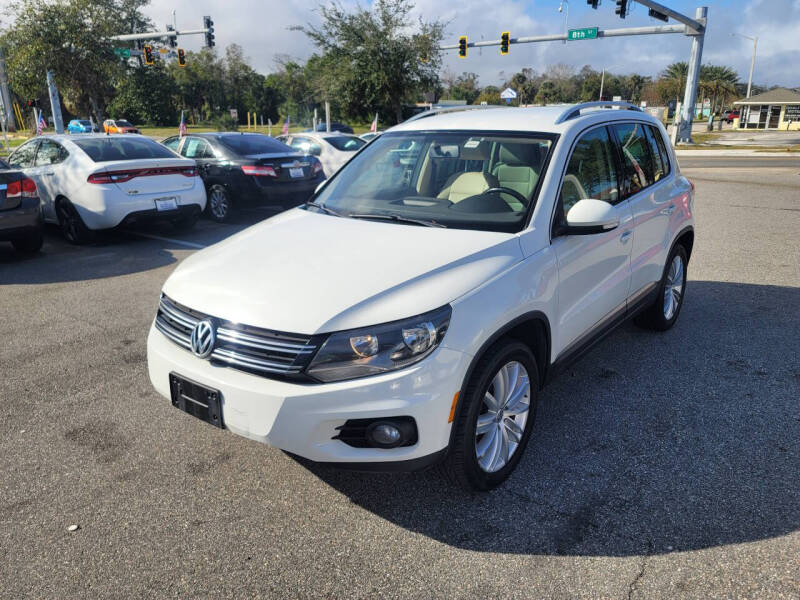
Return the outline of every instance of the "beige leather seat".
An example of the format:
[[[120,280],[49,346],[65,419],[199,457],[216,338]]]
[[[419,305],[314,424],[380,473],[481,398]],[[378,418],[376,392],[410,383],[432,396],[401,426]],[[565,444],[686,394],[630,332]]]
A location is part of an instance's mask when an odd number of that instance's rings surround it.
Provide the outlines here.
[[[519,143],[504,143],[500,148],[498,154],[498,163],[493,170],[493,174],[499,182],[500,186],[515,190],[527,198],[531,198],[539,177],[537,170],[539,165],[538,145]],[[518,210],[524,208],[520,206]]]
[[[494,175],[481,171],[470,171],[453,174],[447,181],[437,197],[447,199],[452,203],[456,203],[469,197],[477,195],[493,187],[498,187],[498,180]],[[472,147],[466,147],[470,144],[469,140],[462,150],[459,158],[468,161],[486,161],[489,157],[490,147],[488,142],[482,142]]]

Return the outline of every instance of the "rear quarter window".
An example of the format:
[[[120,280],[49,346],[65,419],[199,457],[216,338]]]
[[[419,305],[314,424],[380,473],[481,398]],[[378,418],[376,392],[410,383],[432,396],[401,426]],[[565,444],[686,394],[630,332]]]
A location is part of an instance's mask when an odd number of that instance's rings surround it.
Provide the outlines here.
[[[71,141],[77,146],[95,162],[103,162],[144,159],[175,158],[174,154],[167,148],[147,138],[138,137],[114,137],[108,136]]]

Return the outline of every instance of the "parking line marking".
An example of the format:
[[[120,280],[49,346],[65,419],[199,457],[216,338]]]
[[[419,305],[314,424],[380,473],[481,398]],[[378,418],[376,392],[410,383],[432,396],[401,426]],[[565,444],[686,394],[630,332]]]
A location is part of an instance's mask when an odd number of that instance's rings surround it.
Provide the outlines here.
[[[204,245],[177,239],[158,236],[144,233],[128,231],[130,234],[142,237],[171,243],[185,246],[196,249],[202,249],[208,246]]]

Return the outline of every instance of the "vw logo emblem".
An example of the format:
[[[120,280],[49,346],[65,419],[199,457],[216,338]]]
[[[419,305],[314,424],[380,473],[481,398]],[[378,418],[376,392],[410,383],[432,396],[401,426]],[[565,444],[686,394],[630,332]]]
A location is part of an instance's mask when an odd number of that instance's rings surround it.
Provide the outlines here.
[[[197,323],[191,333],[191,349],[194,354],[200,358],[206,358],[210,356],[214,349],[216,338],[216,327],[214,323],[211,319],[206,318]]]

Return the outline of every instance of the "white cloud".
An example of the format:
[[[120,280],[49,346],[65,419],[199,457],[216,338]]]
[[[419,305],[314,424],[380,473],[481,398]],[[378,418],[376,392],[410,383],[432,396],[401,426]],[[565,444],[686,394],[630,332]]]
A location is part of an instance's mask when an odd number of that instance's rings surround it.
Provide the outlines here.
[[[171,21],[171,8],[177,9],[178,29],[200,28],[203,14],[210,14],[215,22],[217,44],[221,50],[230,43],[240,43],[254,67],[263,72],[273,71],[275,55],[286,54],[305,60],[314,50],[303,33],[288,30],[290,26],[318,23],[317,0],[174,0],[170,3],[153,3],[145,11],[160,27]],[[800,70],[797,66],[800,55],[800,0],[723,0],[709,3],[709,26],[704,49],[704,61],[733,66],[744,81],[749,69],[752,44],[747,40],[730,36],[731,31],[759,37],[755,81],[762,84],[800,86]],[[502,70],[507,77],[526,66],[541,72],[550,64],[564,62],[579,68],[585,64],[619,73],[639,73],[655,75],[671,62],[688,60],[691,39],[681,34],[604,39],[564,44],[558,42],[512,45],[509,56],[500,56],[498,48],[470,49],[466,60],[458,59],[454,50],[446,54],[445,67],[456,72],[469,71],[479,73],[482,84],[497,84]],[[437,0],[417,0],[413,18],[439,19],[447,23],[447,42],[455,43],[459,35],[467,34],[471,41],[499,38],[500,32],[510,30],[513,37],[564,31],[564,13],[558,13],[559,0],[460,0],[456,3]],[[624,22],[615,16],[612,0],[605,0],[595,12],[583,0],[570,0],[569,27],[599,26],[616,28],[660,24],[649,18],[643,5],[634,4],[633,11]],[[181,39],[181,45],[189,49],[200,49],[203,36]],[[676,0],[667,4],[692,13],[689,0]]]

